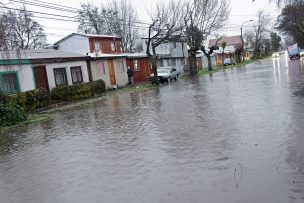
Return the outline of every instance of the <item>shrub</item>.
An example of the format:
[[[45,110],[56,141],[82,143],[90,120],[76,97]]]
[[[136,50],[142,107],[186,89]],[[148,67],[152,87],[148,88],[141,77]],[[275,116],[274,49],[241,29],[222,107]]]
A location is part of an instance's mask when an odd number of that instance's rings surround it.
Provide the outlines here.
[[[99,80],[95,81],[88,83],[90,85],[92,92],[93,95],[97,94],[101,94],[106,91],[106,86],[104,81],[102,80]]]
[[[23,108],[18,105],[9,103],[5,104],[0,104],[0,127],[4,127],[13,125],[19,122],[22,122],[27,120],[26,114]]]
[[[6,103],[7,101],[7,96],[5,95],[1,89],[0,87],[0,105],[2,103]]]
[[[86,84],[77,84],[79,85],[74,85],[69,87],[70,89],[69,101],[70,100],[79,100],[88,98],[92,97],[92,92],[90,86]]]
[[[51,92],[51,96],[52,100],[67,100],[66,97],[67,99],[70,94],[70,90],[69,86],[58,86],[60,87],[53,88],[53,90]]]
[[[92,82],[79,84],[71,86],[60,86],[53,89],[51,93],[51,98],[54,100],[67,100],[65,101],[73,100],[77,100],[86,99],[91,97],[97,94],[101,94],[101,93],[105,92],[105,84],[103,80],[100,80]]]
[[[23,93],[19,93],[14,95],[9,96],[10,99],[9,99],[11,103],[16,104],[22,107],[27,110],[32,110],[43,107],[48,106],[50,103],[50,99],[48,91],[43,88],[38,88],[40,89],[37,89],[29,91]]]

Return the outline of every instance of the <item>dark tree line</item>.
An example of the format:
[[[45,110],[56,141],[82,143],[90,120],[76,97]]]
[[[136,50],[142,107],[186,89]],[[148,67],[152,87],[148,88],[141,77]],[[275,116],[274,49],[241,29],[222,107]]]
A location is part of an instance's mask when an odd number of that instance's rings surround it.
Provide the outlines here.
[[[300,47],[304,47],[304,2],[303,0],[301,1],[294,1],[294,2],[287,5],[282,9],[282,14],[278,17],[277,22],[277,29],[282,32],[282,34],[289,36],[293,38],[293,41],[298,43]]]

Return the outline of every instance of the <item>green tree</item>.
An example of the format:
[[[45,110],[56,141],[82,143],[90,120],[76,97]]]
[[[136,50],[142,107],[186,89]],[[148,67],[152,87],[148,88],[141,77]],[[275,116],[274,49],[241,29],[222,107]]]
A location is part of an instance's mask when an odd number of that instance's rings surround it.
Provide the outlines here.
[[[270,35],[271,39],[271,48],[273,52],[275,52],[279,51],[279,50],[281,46],[281,37],[274,32],[273,31]]]
[[[283,9],[280,15],[277,20],[278,27],[275,27],[285,35],[289,35],[293,37],[294,41],[298,43],[300,47],[302,46],[303,48],[304,44],[304,12],[303,14],[304,6],[304,1],[301,1],[290,4],[283,8]]]

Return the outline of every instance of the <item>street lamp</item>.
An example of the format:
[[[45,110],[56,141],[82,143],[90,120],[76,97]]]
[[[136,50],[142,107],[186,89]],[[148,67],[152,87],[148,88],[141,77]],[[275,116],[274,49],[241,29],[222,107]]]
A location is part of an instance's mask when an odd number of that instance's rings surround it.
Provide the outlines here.
[[[242,53],[243,63],[245,61],[244,56],[244,46],[243,33],[242,34],[243,30],[243,25],[249,22],[250,22],[254,21],[251,19],[251,20],[243,22],[241,25],[241,34],[242,48]]]

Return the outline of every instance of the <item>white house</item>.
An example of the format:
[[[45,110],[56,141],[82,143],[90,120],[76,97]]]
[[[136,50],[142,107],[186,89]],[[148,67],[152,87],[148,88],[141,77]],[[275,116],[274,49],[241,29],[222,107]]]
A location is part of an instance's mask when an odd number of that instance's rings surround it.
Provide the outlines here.
[[[158,61],[158,67],[174,67],[181,72],[184,72],[185,70],[189,70],[188,59],[188,55],[187,42],[184,40],[177,40],[173,41],[170,41],[166,43],[159,45],[156,49],[156,53],[159,60]],[[148,39],[144,38],[143,39],[143,49],[146,50],[146,45],[145,41]]]
[[[128,81],[127,72],[127,68],[126,61],[127,55],[122,53],[121,44],[121,38],[113,36],[107,35],[85,34],[73,33],[55,43],[54,46],[57,49],[63,51],[67,51],[76,53],[91,56],[90,64],[92,72],[92,80],[103,79],[105,82],[107,87],[109,88],[117,86],[122,86],[126,85]]]
[[[32,50],[10,51],[6,51],[0,52],[0,87],[4,93],[11,94],[19,92],[23,92],[42,87],[50,91],[56,86],[77,84],[85,82],[89,82],[89,73],[90,69],[87,65],[89,62],[89,56],[48,49],[44,50]]]

